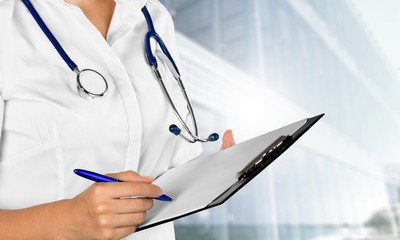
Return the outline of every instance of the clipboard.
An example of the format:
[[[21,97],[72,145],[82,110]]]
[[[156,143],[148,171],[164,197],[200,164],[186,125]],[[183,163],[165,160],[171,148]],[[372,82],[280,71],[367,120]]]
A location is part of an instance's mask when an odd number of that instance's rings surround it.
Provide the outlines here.
[[[137,232],[199,212],[222,204],[243,187],[267,167],[293,144],[321,118],[325,115],[323,114],[317,116],[299,121],[257,137],[233,146],[229,148],[207,156],[201,156],[175,168],[168,170],[154,181],[154,184],[159,186],[174,200],[170,202],[155,201],[152,209],[148,211],[144,222],[138,227]]]

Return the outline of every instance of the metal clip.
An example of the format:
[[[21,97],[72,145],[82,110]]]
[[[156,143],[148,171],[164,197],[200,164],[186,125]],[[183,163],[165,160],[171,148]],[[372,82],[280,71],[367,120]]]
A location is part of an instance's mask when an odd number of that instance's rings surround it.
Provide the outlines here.
[[[291,136],[280,136],[271,144],[267,147],[266,151],[265,151],[248,164],[243,170],[239,171],[236,175],[238,181],[248,178],[252,176],[257,172],[259,172],[262,170],[271,163],[274,159],[273,157],[281,151],[287,144],[292,138]]]

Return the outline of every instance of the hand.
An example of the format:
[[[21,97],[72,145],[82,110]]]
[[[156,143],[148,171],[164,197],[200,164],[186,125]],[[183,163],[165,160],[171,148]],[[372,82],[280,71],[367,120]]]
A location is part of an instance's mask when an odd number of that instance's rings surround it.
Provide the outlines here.
[[[223,135],[222,141],[221,150],[231,147],[236,144],[235,143],[235,142],[233,138],[233,134],[232,130],[226,130]]]
[[[72,204],[71,211],[74,217],[74,221],[68,226],[69,230],[67,235],[68,239],[120,239],[127,236],[136,231],[137,226],[145,221],[146,211],[152,208],[153,202],[152,198],[162,195],[162,190],[158,187],[152,184],[152,179],[148,177],[143,177],[132,171],[115,174],[109,174],[109,176],[124,181],[119,183],[95,183],[83,192],[71,200]],[[131,196],[142,196],[151,198],[126,198]]]
[[[143,177],[132,171],[109,175],[126,182],[116,183],[95,183],[73,199],[62,200],[39,205],[23,209],[13,210],[0,210],[0,239],[27,239],[36,240],[65,239],[69,240],[82,239],[120,239],[133,233],[140,224],[144,221],[146,210],[152,209],[153,200],[148,198],[126,198],[132,196],[140,196],[154,198],[163,194],[160,188],[151,184],[153,180],[147,177]]]

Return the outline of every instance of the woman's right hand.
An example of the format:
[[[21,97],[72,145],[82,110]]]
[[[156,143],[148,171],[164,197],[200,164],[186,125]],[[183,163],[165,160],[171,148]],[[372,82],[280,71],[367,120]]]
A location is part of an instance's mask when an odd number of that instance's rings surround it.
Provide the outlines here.
[[[120,239],[136,231],[136,229],[144,220],[146,215],[146,211],[152,208],[153,204],[152,198],[158,197],[162,195],[162,191],[159,187],[152,184],[152,179],[148,177],[143,177],[132,171],[108,175],[121,180],[125,182],[111,183],[95,183],[83,192],[72,199],[68,200],[71,207],[69,214],[71,223],[63,230],[67,239]],[[141,196],[141,198],[128,198],[131,196]]]
[[[158,197],[162,195],[162,190],[158,187],[152,184],[152,179],[148,177],[143,177],[132,171],[108,175],[121,180],[125,182],[107,183],[95,183],[74,198],[44,204],[17,210],[0,210],[0,239],[14,239],[47,240],[60,239],[65,240],[88,239],[120,239],[127,236],[136,231],[137,227],[145,220],[146,211],[152,208],[153,202],[152,198]],[[142,196],[139,198],[128,198],[132,196]]]
[[[17,210],[0,210],[0,239],[17,239],[44,240],[51,239],[74,240],[78,239],[82,240],[91,239],[120,239],[127,236],[136,231],[136,229],[145,219],[146,213],[153,205],[153,198],[158,197],[162,195],[162,190],[158,187],[152,184],[153,180],[148,177],[143,177],[132,171],[113,174],[108,175],[121,180],[125,182],[107,183],[95,183],[74,198],[44,204]],[[132,196],[142,196],[139,198],[128,198]]]

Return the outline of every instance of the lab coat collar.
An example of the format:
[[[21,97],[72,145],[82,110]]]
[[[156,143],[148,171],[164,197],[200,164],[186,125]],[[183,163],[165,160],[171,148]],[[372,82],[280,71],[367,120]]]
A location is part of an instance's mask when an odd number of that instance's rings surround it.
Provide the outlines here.
[[[146,4],[149,0],[115,0],[116,6],[112,21],[111,22],[108,35],[107,40],[110,46],[116,41],[122,37],[134,28],[140,18],[143,17],[141,10]]]

